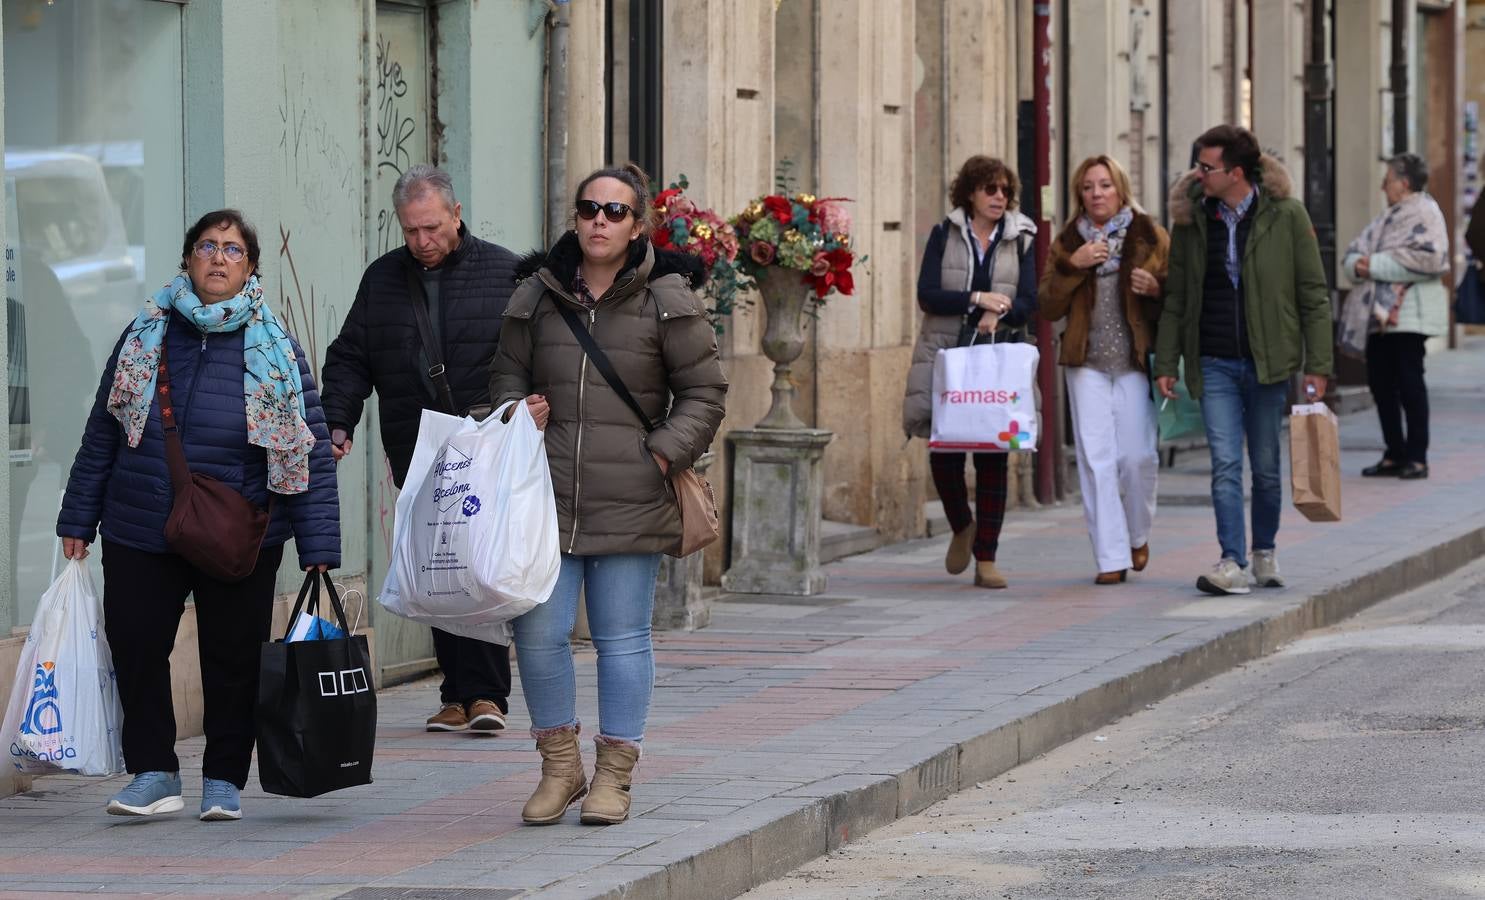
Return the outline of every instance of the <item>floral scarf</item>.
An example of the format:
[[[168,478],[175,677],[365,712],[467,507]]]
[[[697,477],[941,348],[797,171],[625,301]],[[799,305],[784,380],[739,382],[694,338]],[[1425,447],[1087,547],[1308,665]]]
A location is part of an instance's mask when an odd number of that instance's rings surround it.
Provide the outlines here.
[[[1097,267],[1096,272],[1099,276],[1115,273],[1119,270],[1122,252],[1122,246],[1133,217],[1133,210],[1125,205],[1101,227],[1094,224],[1087,215],[1080,216],[1077,222],[1078,232],[1085,242],[1094,240],[1101,233],[1107,241],[1109,248],[1109,257]]]
[[[122,424],[129,447],[139,446],[156,390],[160,353],[172,308],[206,334],[243,330],[244,362],[244,392],[249,444],[267,449],[268,488],[278,494],[297,494],[308,490],[309,456],[316,441],[305,420],[300,371],[292,342],[265,301],[258,277],[250,277],[240,294],[219,303],[205,304],[194,294],[190,280],[183,272],[149,299],[132,324],[119,351],[106,408]]]

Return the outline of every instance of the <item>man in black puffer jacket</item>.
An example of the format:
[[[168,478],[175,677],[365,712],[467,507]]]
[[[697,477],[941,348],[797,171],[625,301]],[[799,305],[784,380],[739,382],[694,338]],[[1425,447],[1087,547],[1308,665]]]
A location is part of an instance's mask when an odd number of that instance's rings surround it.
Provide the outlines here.
[[[515,257],[511,251],[468,234],[448,174],[432,165],[410,166],[393,187],[393,201],[406,244],[374,260],[364,273],[355,300],[339,334],[328,349],[320,388],[336,461],[350,452],[365,401],[374,389],[378,393],[382,441],[397,487],[403,486],[415,444],[423,408],[461,415],[490,402],[488,365],[497,348],[502,317],[514,286]],[[435,652],[444,677],[440,710],[427,720],[427,730],[493,732],[504,728],[511,682],[508,648],[434,629]],[[445,369],[443,379],[436,378],[419,333],[413,303],[423,304]]]

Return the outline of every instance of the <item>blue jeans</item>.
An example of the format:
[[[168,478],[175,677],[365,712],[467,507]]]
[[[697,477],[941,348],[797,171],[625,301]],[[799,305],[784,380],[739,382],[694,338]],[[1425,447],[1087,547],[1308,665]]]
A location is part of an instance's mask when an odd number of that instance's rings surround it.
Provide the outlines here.
[[[654,683],[654,659],[650,631],[660,554],[627,554],[580,556],[562,555],[559,579],[550,599],[513,622],[520,682],[534,730],[576,726],[576,683],[570,640],[581,589],[585,589],[589,628],[597,654],[597,677],[600,735],[638,743],[642,740]]]
[[[1201,404],[1212,461],[1212,494],[1219,542],[1223,557],[1232,559],[1240,566],[1248,566],[1243,500],[1242,461],[1245,437],[1252,473],[1252,545],[1254,550],[1274,550],[1282,503],[1282,488],[1280,472],[1280,432],[1287,400],[1287,382],[1259,384],[1253,360],[1202,356],[1200,360],[1203,384]]]

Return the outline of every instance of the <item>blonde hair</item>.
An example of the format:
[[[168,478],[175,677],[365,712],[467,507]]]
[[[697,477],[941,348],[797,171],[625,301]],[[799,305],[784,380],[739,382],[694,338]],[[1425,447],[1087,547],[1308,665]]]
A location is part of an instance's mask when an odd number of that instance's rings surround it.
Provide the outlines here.
[[[1070,183],[1070,193],[1072,208],[1070,219],[1075,219],[1086,214],[1081,195],[1082,183],[1091,168],[1101,165],[1107,168],[1119,198],[1121,207],[1127,206],[1138,212],[1143,212],[1142,208],[1134,198],[1131,183],[1126,171],[1115,159],[1105,154],[1098,154],[1084,159],[1075,170]]]

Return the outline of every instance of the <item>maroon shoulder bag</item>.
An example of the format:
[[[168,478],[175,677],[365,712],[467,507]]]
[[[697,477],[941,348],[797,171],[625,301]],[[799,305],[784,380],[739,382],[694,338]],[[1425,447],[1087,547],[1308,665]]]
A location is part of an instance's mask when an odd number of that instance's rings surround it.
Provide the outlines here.
[[[274,496],[270,493],[269,511],[261,510],[228,485],[207,475],[190,472],[185,456],[173,407],[166,355],[167,340],[161,340],[157,385],[167,460],[174,492],[174,501],[165,526],[164,537],[169,547],[209,577],[226,582],[240,582],[253,573],[270,520]]]

